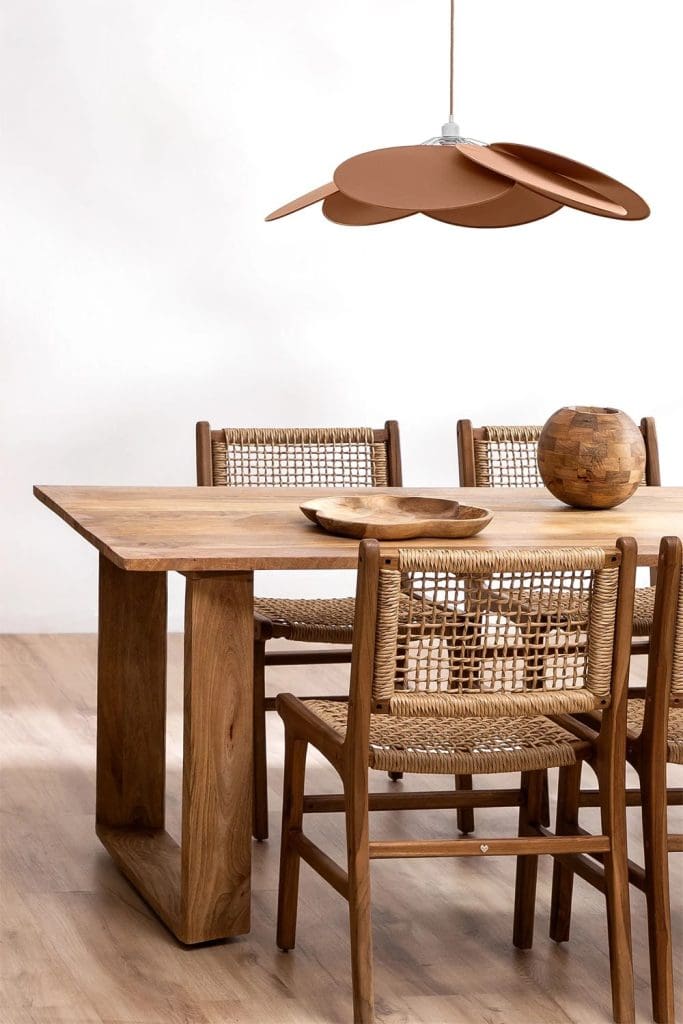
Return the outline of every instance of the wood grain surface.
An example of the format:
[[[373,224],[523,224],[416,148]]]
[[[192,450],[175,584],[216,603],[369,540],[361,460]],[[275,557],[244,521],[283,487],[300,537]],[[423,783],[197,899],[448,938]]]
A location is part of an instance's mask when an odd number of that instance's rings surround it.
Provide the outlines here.
[[[101,555],[99,579],[98,707],[97,760],[97,825],[114,828],[164,829],[166,686],[166,577],[165,573],[127,574]]]
[[[300,503],[320,496],[364,493],[360,490],[285,489],[159,488],[36,486],[33,493],[44,503],[119,567],[138,571],[356,568],[358,541],[331,536],[309,522],[299,510]],[[567,508],[544,489],[448,488],[401,489],[400,494],[442,497],[472,505],[483,505],[494,512],[492,523],[478,536],[462,541],[434,541],[435,546],[461,545],[485,548],[525,546],[612,545],[618,536],[633,536],[638,541],[640,565],[655,565],[662,535],[683,535],[683,488],[640,488],[628,501],[613,510],[589,511]],[[425,543],[421,541],[407,541],[406,546]]]
[[[181,898],[179,936],[186,944],[247,933],[250,927],[251,881],[253,623],[253,576],[245,572],[189,577],[186,588],[184,685],[185,689]]]
[[[126,572],[100,556],[100,632],[98,650],[97,835],[118,866],[179,940],[188,944],[245,934],[250,928],[251,819],[253,596],[253,576],[248,572],[189,575],[186,583],[184,732],[182,839],[180,846],[164,829],[166,698],[166,574]]]
[[[327,497],[300,505],[301,511],[313,522],[332,534],[357,538],[372,538],[380,540],[459,538],[474,535],[486,527],[492,515],[487,509],[462,505],[458,502],[440,498],[397,496],[382,493],[362,496]]]
[[[247,938],[186,949],[174,940],[101,847],[94,833],[97,639],[91,635],[16,636],[0,635],[0,668],[6,688],[0,710],[3,822],[1,837],[3,873],[0,926],[5,941],[0,986],[0,1020],[10,1024],[349,1024],[351,1009],[347,904],[305,864],[301,870],[298,948],[284,955],[274,942],[284,741],[278,715],[268,715],[272,841],[254,845],[252,929]],[[547,938],[552,867],[547,857],[539,860],[537,935],[533,950],[520,952],[512,946],[514,859],[465,857],[457,860],[376,860],[372,862],[373,932],[379,1007],[384,1024],[561,1024],[608,1024],[611,1020],[606,933],[601,894],[579,878],[575,884],[570,942],[559,945]],[[181,834],[183,637],[169,636],[167,828],[176,839]],[[454,809],[372,813],[371,839],[454,838],[457,834]],[[347,685],[348,665],[271,667],[268,691],[338,693]],[[652,1022],[645,896],[631,888],[638,1024]],[[306,832],[342,864],[347,842],[339,814],[310,814]],[[683,856],[670,856],[673,949],[683,949]],[[397,784],[373,772],[373,788],[383,794],[443,787],[443,779],[407,777]],[[475,824],[480,835],[500,833],[514,820],[514,808],[478,810]],[[314,755],[309,756],[309,782],[312,790],[340,790],[336,773]],[[628,811],[630,856],[642,864],[640,808]],[[673,962],[678,1001],[683,1000],[683,957]],[[599,812],[591,807],[581,810],[586,828],[599,827]],[[644,680],[645,659],[632,662],[632,684]],[[670,808],[671,827],[681,828],[681,807]],[[682,767],[671,766],[671,785],[681,784]],[[500,778],[502,787],[519,786],[517,775]],[[549,793],[554,806],[556,786],[553,772]],[[165,855],[160,847],[155,858],[160,871]],[[168,870],[179,861],[170,849]],[[593,785],[592,773],[585,772],[584,786]],[[629,786],[638,777],[629,769]]]
[[[569,505],[581,509],[607,509],[615,507],[629,498],[641,484],[646,466],[646,448],[641,430],[626,414],[618,410],[587,407],[568,407],[556,411],[545,424],[539,438],[537,452],[539,472],[544,483],[554,496]]]

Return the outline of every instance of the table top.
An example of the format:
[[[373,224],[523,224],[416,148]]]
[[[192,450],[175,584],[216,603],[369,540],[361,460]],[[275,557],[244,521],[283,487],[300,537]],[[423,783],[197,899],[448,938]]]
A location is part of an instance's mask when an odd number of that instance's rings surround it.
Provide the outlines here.
[[[356,568],[359,541],[333,536],[308,521],[299,510],[300,503],[319,496],[366,493],[362,489],[178,487],[35,486],[34,495],[121,569],[144,571],[192,571]],[[642,487],[625,503],[609,511],[584,511],[565,507],[544,489],[462,488],[381,489],[395,494],[443,497],[491,509],[495,516],[483,533],[463,541],[425,540],[386,543],[388,552],[404,546],[501,548],[539,546],[550,547],[585,545],[611,547],[619,536],[635,536],[639,546],[639,565],[656,565],[660,538],[666,535],[683,536],[683,488]]]

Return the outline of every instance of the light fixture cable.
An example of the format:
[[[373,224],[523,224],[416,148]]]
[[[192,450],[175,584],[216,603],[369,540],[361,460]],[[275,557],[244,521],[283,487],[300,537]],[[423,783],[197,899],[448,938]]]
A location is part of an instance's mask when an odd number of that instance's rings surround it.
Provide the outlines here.
[[[565,206],[602,217],[626,220],[644,220],[651,213],[644,199],[624,184],[585,165],[535,147],[513,143],[486,143],[463,136],[455,119],[455,0],[449,0],[450,29],[449,50],[449,115],[439,135],[419,144],[387,147],[358,154],[342,162],[334,171],[333,180],[295,199],[269,214],[266,220],[276,220],[321,201],[323,215],[335,223],[356,226],[387,223],[419,213],[455,226],[471,228],[506,228],[542,220]],[[444,30],[446,4],[443,0]]]
[[[454,57],[455,35],[455,0],[450,0],[450,72],[449,95],[450,104],[449,109],[449,120],[453,120],[454,116]]]
[[[449,139],[459,138],[460,134],[460,130],[455,120],[454,114],[455,100],[455,79],[454,74],[455,52],[455,0],[450,0],[450,66],[449,89],[449,115],[448,122],[442,126],[442,137]]]

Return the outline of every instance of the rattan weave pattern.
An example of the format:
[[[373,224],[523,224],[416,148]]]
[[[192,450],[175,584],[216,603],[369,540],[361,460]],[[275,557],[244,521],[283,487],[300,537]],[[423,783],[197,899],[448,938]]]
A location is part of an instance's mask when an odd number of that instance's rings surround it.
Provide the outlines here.
[[[576,763],[575,737],[544,717],[483,719],[478,717],[442,718],[405,718],[373,713],[370,723],[369,767],[378,770],[423,773],[487,773],[511,771],[528,771]],[[305,704],[341,736],[345,736],[348,707],[340,702],[306,699]]]
[[[672,681],[671,694],[672,698],[678,702],[683,702],[683,570],[680,579],[678,599],[678,604],[672,668]]]
[[[607,567],[603,549],[513,550],[509,551],[401,549],[396,568],[381,570],[373,691],[375,705],[395,715],[498,716],[513,717],[586,710],[609,705],[617,588],[619,569]],[[519,594],[532,594],[522,615],[519,609]],[[510,614],[505,614],[510,593],[513,597]]]
[[[569,614],[569,610],[561,607],[562,596],[558,595],[546,608],[541,607],[539,596],[526,588],[515,592],[500,591],[499,605],[508,609],[510,615],[524,615],[532,611],[536,614],[542,611],[551,611],[554,603],[555,611]],[[632,635],[636,637],[649,637],[652,631],[654,611],[655,593],[655,587],[643,587],[635,589]]]
[[[347,487],[384,486],[388,485],[387,451],[385,442],[376,442],[372,428],[224,428],[221,439],[212,441],[212,465],[214,485],[245,487]]]
[[[257,487],[355,487],[388,485],[387,444],[376,440],[372,428],[225,428],[220,439],[213,438],[211,446],[213,485],[220,486]],[[270,621],[272,635],[297,641],[346,644],[353,638],[354,598],[334,599],[296,599],[262,598],[255,601],[255,612]]]
[[[375,440],[375,432],[370,428],[224,428],[220,437],[212,439],[211,449],[213,485],[218,486],[257,487],[356,487],[388,485],[387,443]],[[354,599],[295,599],[263,598],[255,601],[256,614],[269,620],[273,636],[304,642],[345,644],[351,642],[354,616]]]
[[[352,642],[355,602],[354,598],[297,599],[259,598],[255,601],[255,612],[269,620],[274,636],[304,642],[346,644]]]
[[[654,611],[655,591],[655,587],[640,587],[635,589],[634,604],[633,627],[632,631],[634,636],[649,636],[652,630]]]
[[[489,426],[481,427],[485,438],[473,440],[476,486],[507,487],[543,487],[544,483],[539,473],[537,457],[538,441],[543,428],[539,426],[524,425],[518,426]],[[634,609],[633,636],[646,637],[650,635],[653,623],[654,589],[649,587],[636,589]],[[641,484],[647,484],[644,476]]]
[[[537,455],[538,441],[543,427],[537,426],[484,426],[484,439],[474,439],[474,454],[476,481],[476,486],[507,487],[542,487],[543,483],[538,468]]]
[[[667,749],[667,759],[669,763],[683,764],[683,707],[679,706],[669,707],[668,720]],[[638,736],[642,732],[645,707],[645,700],[632,698],[628,701],[627,720],[628,731]]]

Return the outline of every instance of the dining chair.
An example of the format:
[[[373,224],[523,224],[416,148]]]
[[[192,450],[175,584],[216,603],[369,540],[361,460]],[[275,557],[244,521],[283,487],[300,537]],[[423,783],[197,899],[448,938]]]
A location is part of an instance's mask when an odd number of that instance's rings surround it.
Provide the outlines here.
[[[538,441],[543,427],[536,425],[494,425],[474,427],[470,420],[462,419],[457,422],[457,438],[460,486],[465,487],[523,487],[536,488],[544,486],[538,467],[537,456]],[[647,654],[649,649],[649,636],[653,622],[655,570],[650,573],[650,586],[636,588],[634,608],[632,654]],[[643,484],[650,486],[661,486],[661,478],[657,434],[654,417],[644,417],[639,424],[645,445],[646,463]],[[474,816],[472,810],[463,810],[458,817],[460,830],[465,834],[474,830]],[[463,777],[455,781],[462,788],[472,788],[472,778]]]
[[[212,429],[207,421],[197,422],[196,429],[197,482],[199,486],[332,488],[401,486],[402,478],[398,422],[389,420],[382,429],[360,428],[242,428]],[[254,756],[254,837],[259,840],[268,839],[268,806],[265,714],[275,708],[274,699],[265,696],[265,666],[351,662],[350,648],[266,652],[266,643],[274,637],[309,643],[347,645],[353,640],[354,598],[294,599],[256,598],[255,605],[253,728]]]
[[[349,902],[354,1017],[356,1024],[374,1022],[370,884],[370,861],[381,858],[517,856],[513,944],[526,949],[532,945],[538,855],[548,854],[574,865],[593,852],[603,857],[614,1020],[625,1023],[634,1020],[624,796],[626,703],[636,557],[636,541],[622,538],[613,549],[534,549],[491,551],[479,549],[383,548],[374,540],[360,544],[349,704],[279,695],[276,705],[285,725],[285,765],[277,933],[277,946],[288,951],[295,945],[300,860],[304,860]],[[519,807],[514,837],[376,841],[369,839],[369,811],[460,807]],[[543,781],[548,767],[579,765],[586,760],[597,774],[602,817],[600,834],[556,835],[540,823]],[[436,774],[521,772],[520,786],[513,789],[368,794],[369,769]],[[304,813],[344,811],[347,842],[347,870],[331,859],[303,830]],[[307,747],[314,747],[339,773],[342,795],[305,794]],[[511,587],[532,584],[542,603],[539,613],[522,624],[507,619],[495,594]],[[603,708],[603,729],[587,738],[571,713]],[[539,656],[544,658],[543,676],[538,671]],[[555,620],[546,610],[555,606]]]
[[[491,426],[473,427],[471,420],[458,420],[457,433],[460,485],[465,487],[544,487],[538,468],[537,457],[538,442],[542,426]],[[649,648],[648,640],[653,620],[655,571],[652,571],[650,587],[637,587],[634,608],[633,637],[644,638],[642,642],[633,644],[632,654],[647,653]],[[661,487],[661,475],[656,427],[654,417],[641,418],[640,427],[645,446],[646,460],[643,485]]]
[[[626,758],[638,774],[640,788],[629,788],[626,793],[627,803],[641,806],[643,832],[644,866],[629,861],[630,882],[646,896],[653,1017],[658,1024],[675,1024],[671,914],[668,866],[668,853],[683,852],[683,834],[670,832],[667,819],[667,805],[683,805],[683,788],[667,787],[667,764],[683,765],[683,601],[682,544],[680,538],[665,537],[660,544],[654,617],[646,687],[628,691]],[[579,807],[596,806],[597,793],[580,788],[580,773],[571,767],[561,769],[557,815],[557,832],[579,834]],[[556,861],[553,878],[551,935],[558,941],[565,941],[569,936],[574,871],[569,866]],[[599,863],[580,873],[588,882],[600,887],[604,877]],[[594,712],[583,724],[596,728],[598,715]]]

